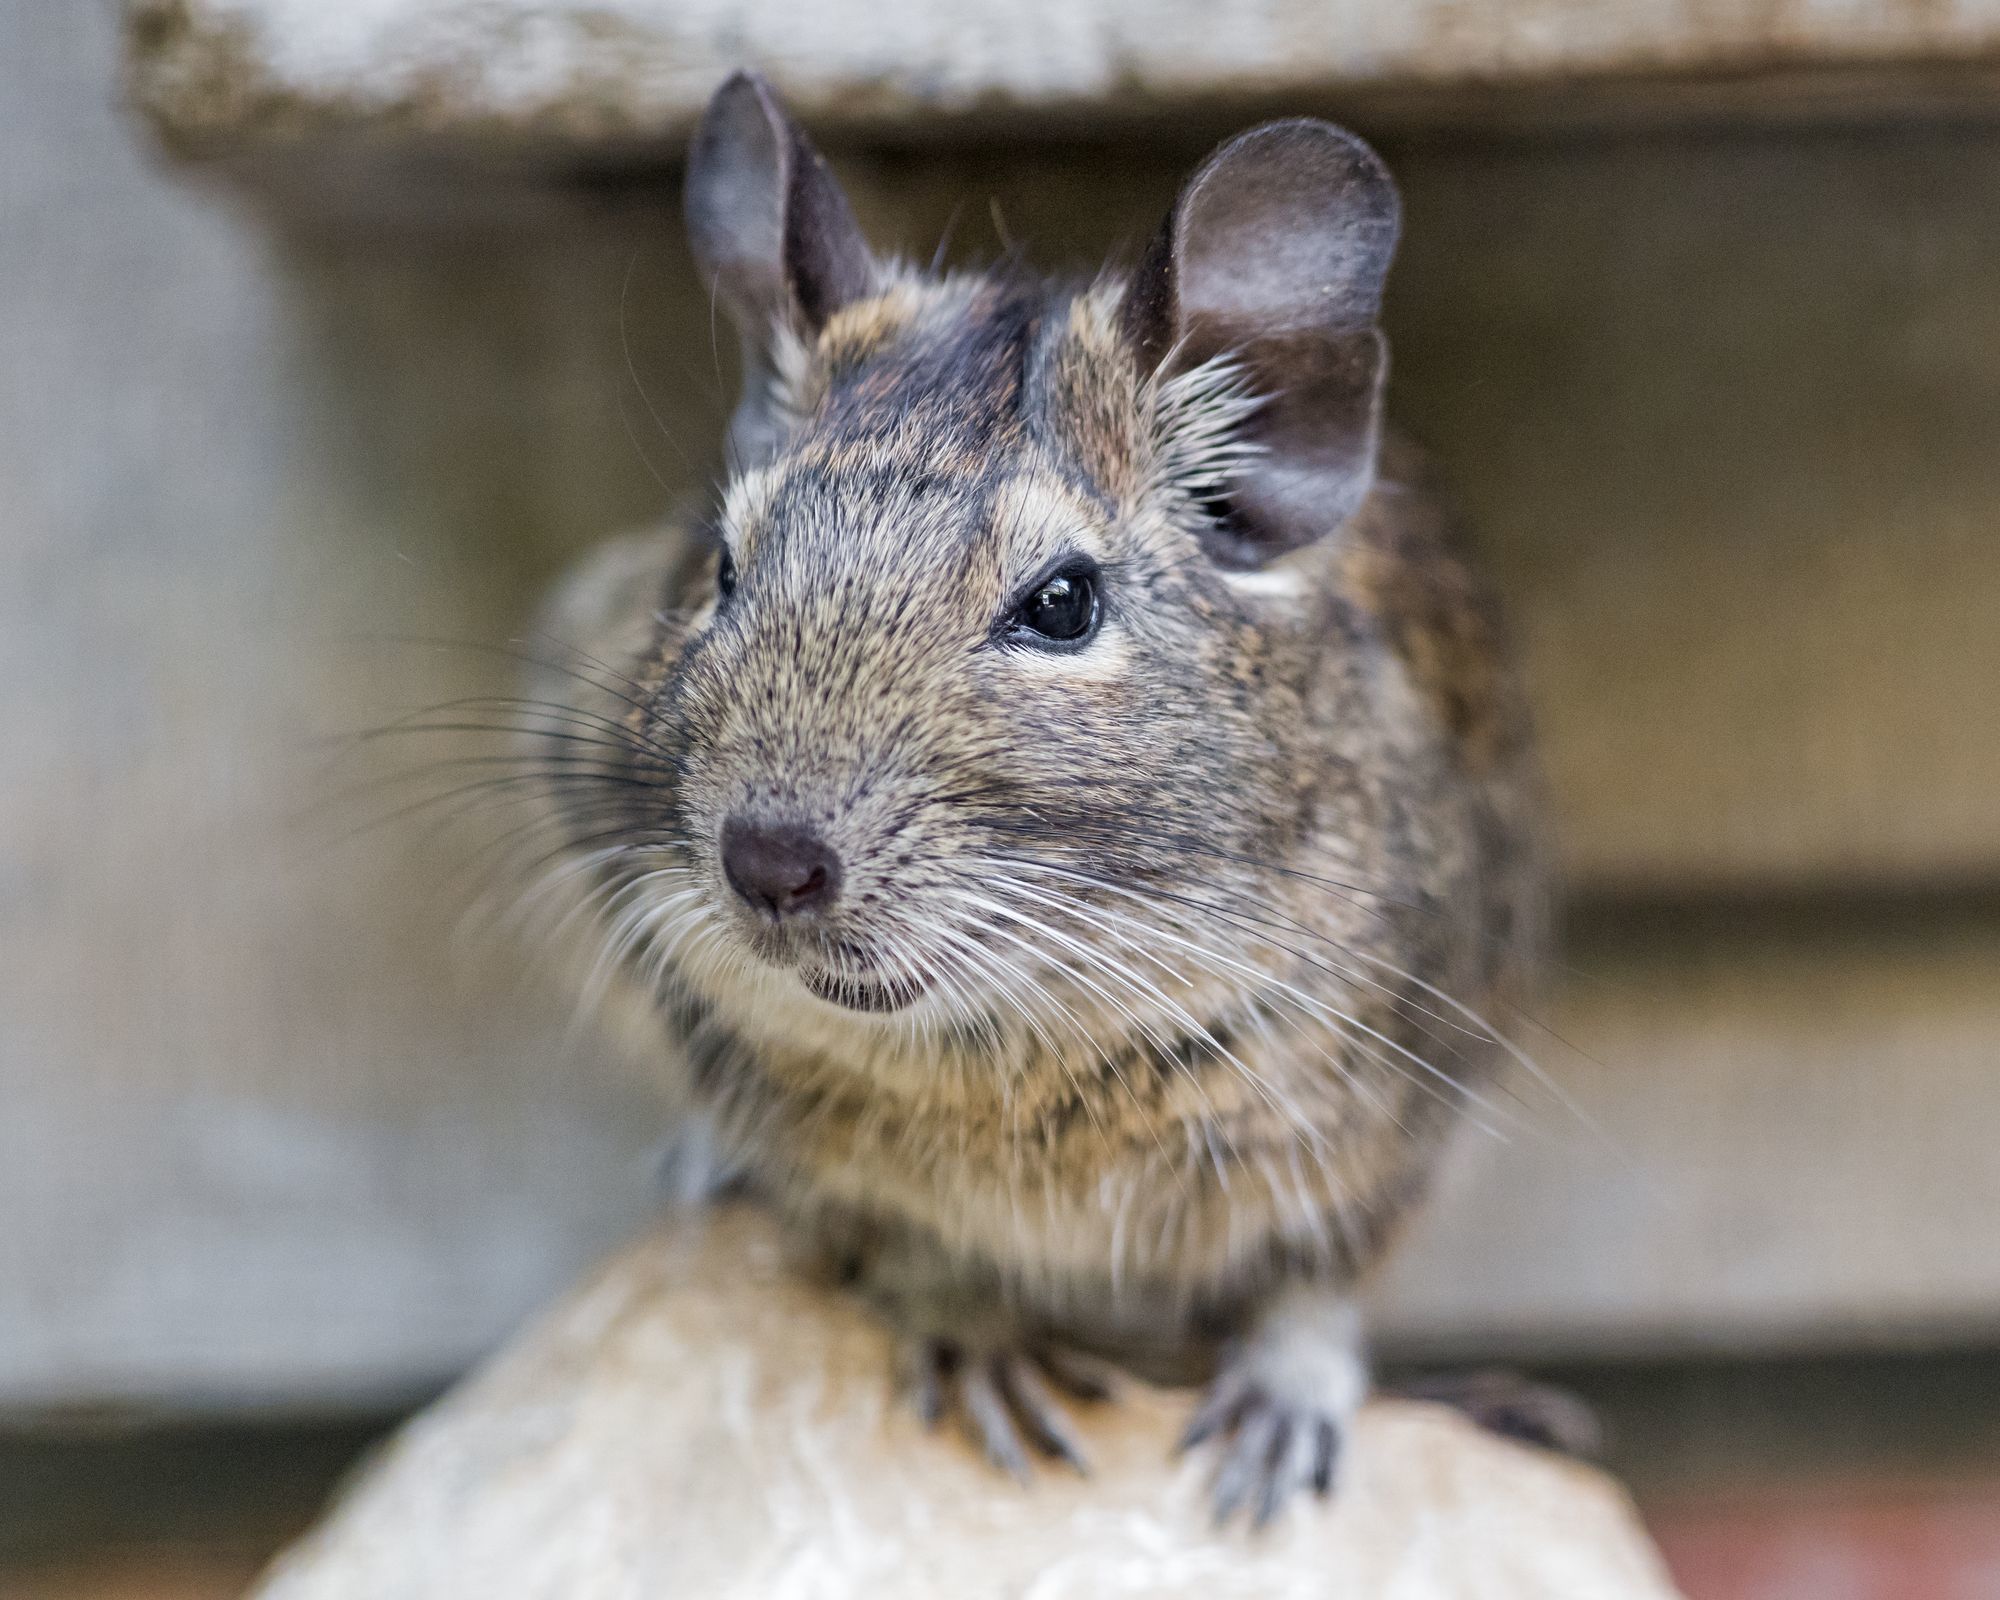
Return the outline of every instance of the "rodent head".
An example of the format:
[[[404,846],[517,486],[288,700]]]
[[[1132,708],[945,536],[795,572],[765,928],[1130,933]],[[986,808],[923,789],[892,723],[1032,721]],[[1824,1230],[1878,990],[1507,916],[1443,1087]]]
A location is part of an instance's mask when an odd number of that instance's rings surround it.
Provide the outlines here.
[[[686,204],[697,263],[743,335],[748,377],[710,566],[661,624],[640,731],[671,772],[659,930],[663,965],[704,998],[740,1012],[804,1004],[800,984],[832,1012],[1004,1024],[1024,1007],[1097,1008],[1103,981],[1063,976],[1070,941],[1116,950],[1124,894],[1151,884],[1195,890],[1298,829],[1313,776],[1294,760],[1307,662],[1328,647],[1326,613],[1296,567],[1362,503],[1375,469],[1385,351],[1375,320],[1399,219],[1394,186],[1365,145],[1323,122],[1275,122],[1226,144],[1192,177],[1137,271],[1072,288],[1008,274],[931,276],[876,259],[828,170],[757,78],[738,75],[714,100],[691,153]]]

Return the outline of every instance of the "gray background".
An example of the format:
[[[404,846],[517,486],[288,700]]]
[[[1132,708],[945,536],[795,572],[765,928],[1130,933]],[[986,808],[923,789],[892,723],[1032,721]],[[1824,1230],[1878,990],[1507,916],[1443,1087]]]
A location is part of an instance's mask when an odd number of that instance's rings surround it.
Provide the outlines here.
[[[566,558],[704,482],[724,401],[706,313],[679,249],[671,173],[528,182],[452,169],[394,183],[291,176],[245,186],[164,165],[119,103],[117,35],[107,7],[0,4],[0,1407],[305,1402],[402,1394],[468,1361],[651,1209],[665,1111],[488,924],[465,824],[375,826],[416,754],[342,742],[411,709],[505,682],[506,662],[475,647],[507,641]],[[1516,615],[1546,735],[1580,912],[1554,1038],[1526,1035],[1586,1116],[1526,1088],[1522,1132],[1465,1142],[1439,1205],[1385,1286],[1385,1324],[1402,1347],[1581,1352],[1989,1340],[2000,1319],[1996,930],[2000,755],[2000,136],[1986,125],[1386,139],[1408,195],[1409,241],[1392,290],[1396,409],[1441,452]],[[878,237],[927,252],[962,198],[961,252],[993,252],[986,200],[1048,262],[1139,239],[1212,132],[1199,124],[1106,148],[1015,146],[842,161]]]

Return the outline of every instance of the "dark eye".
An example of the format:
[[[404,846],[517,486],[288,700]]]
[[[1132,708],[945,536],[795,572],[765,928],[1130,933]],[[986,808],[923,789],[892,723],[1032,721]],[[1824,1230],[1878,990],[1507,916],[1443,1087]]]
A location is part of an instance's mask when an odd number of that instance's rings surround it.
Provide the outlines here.
[[[728,547],[724,546],[719,554],[716,575],[716,586],[719,599],[725,600],[734,592],[737,582],[737,573],[733,557]]]
[[[1096,569],[1088,564],[1077,564],[1056,573],[1042,581],[1017,608],[1010,620],[1010,633],[1021,642],[1034,643],[1040,641],[1073,644],[1088,638],[1099,622],[1100,608]]]

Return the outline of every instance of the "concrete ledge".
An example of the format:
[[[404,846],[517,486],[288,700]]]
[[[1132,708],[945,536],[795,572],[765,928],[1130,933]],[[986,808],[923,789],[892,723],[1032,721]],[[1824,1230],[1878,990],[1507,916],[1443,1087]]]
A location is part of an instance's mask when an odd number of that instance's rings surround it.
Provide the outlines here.
[[[2000,82],[2000,0],[1846,0],[1806,6],[1739,0],[1698,3],[1580,0],[1034,0],[352,0],[127,0],[133,92],[163,134],[179,149],[217,154],[304,136],[359,132],[515,147],[568,156],[677,145],[719,78],[737,65],[760,65],[805,119],[828,133],[879,137],[920,120],[929,137],[954,121],[1044,136],[1202,113],[1332,103],[1371,121],[1444,122],[1544,115],[1683,117],[1810,115],[1886,105],[1991,105]]]
[[[263,1600],[529,1600],[810,1595],[820,1600],[1172,1597],[1382,1595],[1418,1600],[1669,1600],[1672,1592],[1621,1491],[1593,1472],[1489,1438],[1453,1415],[1406,1403],[1374,1405],[1360,1420],[1335,1505],[1297,1508],[1263,1537],[1209,1529],[1201,1464],[1167,1458],[1190,1397],[1129,1386],[1116,1402],[1080,1417],[1097,1470],[1090,1480],[1048,1470],[1026,1489],[998,1476],[949,1433],[929,1434],[891,1400],[885,1335],[856,1305],[797,1280],[782,1264],[776,1233],[759,1214],[737,1209],[663,1228],[623,1253],[532,1333],[405,1431],[321,1528],[283,1559],[259,1593]]]

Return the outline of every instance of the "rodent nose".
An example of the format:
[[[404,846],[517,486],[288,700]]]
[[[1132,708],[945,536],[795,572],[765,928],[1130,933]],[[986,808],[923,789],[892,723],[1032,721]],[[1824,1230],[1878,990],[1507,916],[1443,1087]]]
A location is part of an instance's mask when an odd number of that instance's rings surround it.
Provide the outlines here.
[[[827,909],[835,899],[841,882],[841,861],[828,844],[809,828],[795,824],[762,824],[731,816],[721,833],[721,857],[724,874],[732,888],[752,909],[778,919]]]

